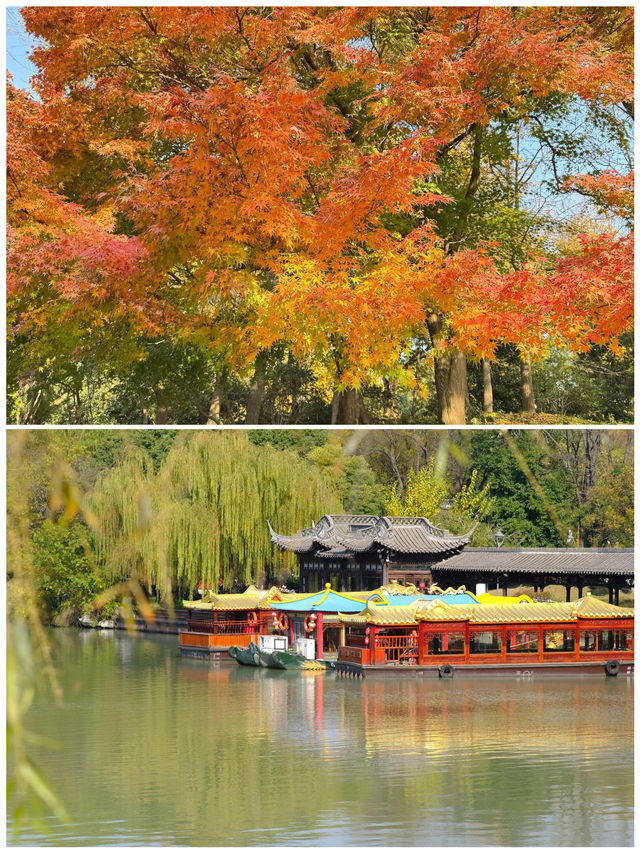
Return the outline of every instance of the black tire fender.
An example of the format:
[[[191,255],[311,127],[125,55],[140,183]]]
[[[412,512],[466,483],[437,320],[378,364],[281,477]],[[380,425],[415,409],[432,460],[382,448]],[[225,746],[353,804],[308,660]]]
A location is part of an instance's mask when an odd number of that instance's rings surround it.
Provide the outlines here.
[[[445,664],[439,667],[438,672],[440,678],[452,678],[454,673],[454,668],[449,664]]]
[[[620,670],[620,664],[618,660],[614,659],[608,660],[605,664],[605,672],[607,676],[617,676]]]

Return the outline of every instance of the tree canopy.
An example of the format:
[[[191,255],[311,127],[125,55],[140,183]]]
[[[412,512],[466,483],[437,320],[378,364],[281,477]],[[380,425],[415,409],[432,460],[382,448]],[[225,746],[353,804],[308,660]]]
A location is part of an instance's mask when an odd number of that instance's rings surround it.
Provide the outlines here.
[[[82,419],[88,376],[103,376],[115,391],[131,372],[143,372],[146,399],[137,416],[165,423],[175,405],[195,421],[264,420],[271,388],[276,417],[286,417],[302,398],[319,422],[355,423],[370,420],[363,391],[381,395],[380,419],[399,420],[402,394],[425,395],[424,362],[433,368],[437,418],[444,423],[465,422],[468,360],[494,359],[497,346],[514,345],[521,358],[543,359],[555,346],[583,353],[595,346],[621,351],[620,336],[631,329],[630,167],[621,172],[631,145],[627,128],[632,101],[632,12],[631,8],[536,7],[420,8],[300,7],[29,7],[22,12],[28,31],[40,41],[33,54],[37,100],[9,84],[8,200],[10,377],[14,418],[35,422],[56,407],[46,389],[62,386]],[[589,196],[597,224],[558,253],[549,239],[550,212],[535,212],[525,147],[535,143],[536,186],[546,174],[550,193]],[[586,154],[570,124],[585,111],[597,118],[601,149],[621,153],[613,167],[578,172]],[[192,398],[174,399],[187,376]],[[233,401],[237,382],[244,386],[240,407]]]

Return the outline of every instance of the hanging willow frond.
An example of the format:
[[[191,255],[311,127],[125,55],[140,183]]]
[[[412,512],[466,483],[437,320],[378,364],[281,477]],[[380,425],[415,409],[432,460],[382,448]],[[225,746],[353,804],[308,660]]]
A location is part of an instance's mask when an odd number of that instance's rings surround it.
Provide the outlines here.
[[[341,511],[338,495],[315,468],[293,452],[252,445],[243,431],[186,433],[177,441],[156,475],[150,458],[141,448],[130,445],[121,461],[97,483],[92,501],[100,522],[98,536],[98,558],[114,582],[134,575],[166,597],[174,587],[194,588],[199,579],[216,589],[254,582],[262,575],[273,579],[284,570],[296,572],[295,555],[281,552],[271,541],[267,521],[279,530],[297,530],[326,513]]]

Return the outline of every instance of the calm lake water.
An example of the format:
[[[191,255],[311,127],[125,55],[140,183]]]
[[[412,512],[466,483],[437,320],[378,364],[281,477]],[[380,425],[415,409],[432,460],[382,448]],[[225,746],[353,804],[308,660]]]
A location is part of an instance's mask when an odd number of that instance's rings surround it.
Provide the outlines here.
[[[66,700],[61,708],[42,690],[30,716],[31,729],[58,742],[60,749],[39,752],[37,761],[60,795],[75,823],[62,826],[52,818],[46,831],[28,823],[10,843],[26,845],[90,845],[465,846],[469,845],[622,846],[633,845],[633,680],[575,676],[564,680],[511,680],[462,678],[423,681],[417,678],[352,680],[326,675],[241,668],[231,661],[216,665],[180,659],[176,637],[131,637],[123,633],[60,630],[50,632]]]

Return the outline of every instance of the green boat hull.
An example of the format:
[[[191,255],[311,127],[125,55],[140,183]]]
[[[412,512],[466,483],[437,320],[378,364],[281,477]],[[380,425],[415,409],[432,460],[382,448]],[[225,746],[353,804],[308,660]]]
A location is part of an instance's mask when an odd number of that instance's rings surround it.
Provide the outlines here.
[[[329,663],[324,661],[310,660],[300,655],[294,653],[276,650],[271,652],[260,651],[260,665],[267,668],[286,670],[298,669],[303,670],[319,670],[328,669],[333,666]]]
[[[241,665],[246,666],[260,666],[260,651],[258,647],[255,643],[251,642],[248,647],[244,648],[236,646],[229,647],[229,655]]]
[[[280,651],[270,651],[260,650],[257,645],[252,642],[245,648],[233,646],[229,649],[229,655],[241,665],[284,670],[296,669],[307,670],[317,670],[333,668],[336,666],[332,662],[311,660],[290,652]]]

